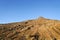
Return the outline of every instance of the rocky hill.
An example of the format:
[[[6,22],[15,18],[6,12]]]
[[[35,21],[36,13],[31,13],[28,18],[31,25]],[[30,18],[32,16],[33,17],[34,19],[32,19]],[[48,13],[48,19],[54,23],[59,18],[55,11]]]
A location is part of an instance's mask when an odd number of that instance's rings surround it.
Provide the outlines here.
[[[41,17],[40,18],[26,21],[13,23],[4,24],[0,24],[0,40],[60,40],[60,21],[58,20],[54,20],[48,19]]]

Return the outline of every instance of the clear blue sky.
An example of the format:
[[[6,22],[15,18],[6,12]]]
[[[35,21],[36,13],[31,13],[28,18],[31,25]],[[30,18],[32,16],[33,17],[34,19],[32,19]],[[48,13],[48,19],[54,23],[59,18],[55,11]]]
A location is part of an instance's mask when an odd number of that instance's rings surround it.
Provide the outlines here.
[[[43,17],[52,19],[56,19],[60,20],[60,0],[0,0],[0,23],[6,23],[15,22],[24,21],[25,20],[38,18],[39,16],[43,16]]]

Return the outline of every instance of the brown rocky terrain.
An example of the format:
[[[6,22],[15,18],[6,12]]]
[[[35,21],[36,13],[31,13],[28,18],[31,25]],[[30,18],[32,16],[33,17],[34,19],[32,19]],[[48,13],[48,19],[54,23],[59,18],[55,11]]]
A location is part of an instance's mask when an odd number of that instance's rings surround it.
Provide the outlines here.
[[[0,40],[60,40],[60,21],[58,20],[54,20],[48,19],[41,17],[40,18],[32,20],[25,21],[21,22],[12,23],[4,24],[0,24]]]

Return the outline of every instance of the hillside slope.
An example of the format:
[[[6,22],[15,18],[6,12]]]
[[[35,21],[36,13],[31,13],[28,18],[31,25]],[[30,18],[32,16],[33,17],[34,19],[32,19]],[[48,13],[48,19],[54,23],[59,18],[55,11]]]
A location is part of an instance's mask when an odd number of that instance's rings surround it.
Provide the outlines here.
[[[54,20],[48,19],[41,17],[40,18],[32,20],[25,21],[23,22],[19,22],[6,24],[0,24],[0,40],[60,40],[60,21],[58,20]]]

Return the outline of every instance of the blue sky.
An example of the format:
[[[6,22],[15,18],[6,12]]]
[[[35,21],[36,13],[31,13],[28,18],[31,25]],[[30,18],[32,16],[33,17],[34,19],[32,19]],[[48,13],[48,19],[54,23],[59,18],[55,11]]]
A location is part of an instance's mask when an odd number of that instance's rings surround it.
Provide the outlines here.
[[[18,22],[31,19],[35,19],[39,17],[40,16],[42,16],[46,18],[52,19],[56,19],[60,20],[60,0],[0,0],[0,23],[7,23],[14,22]]]

